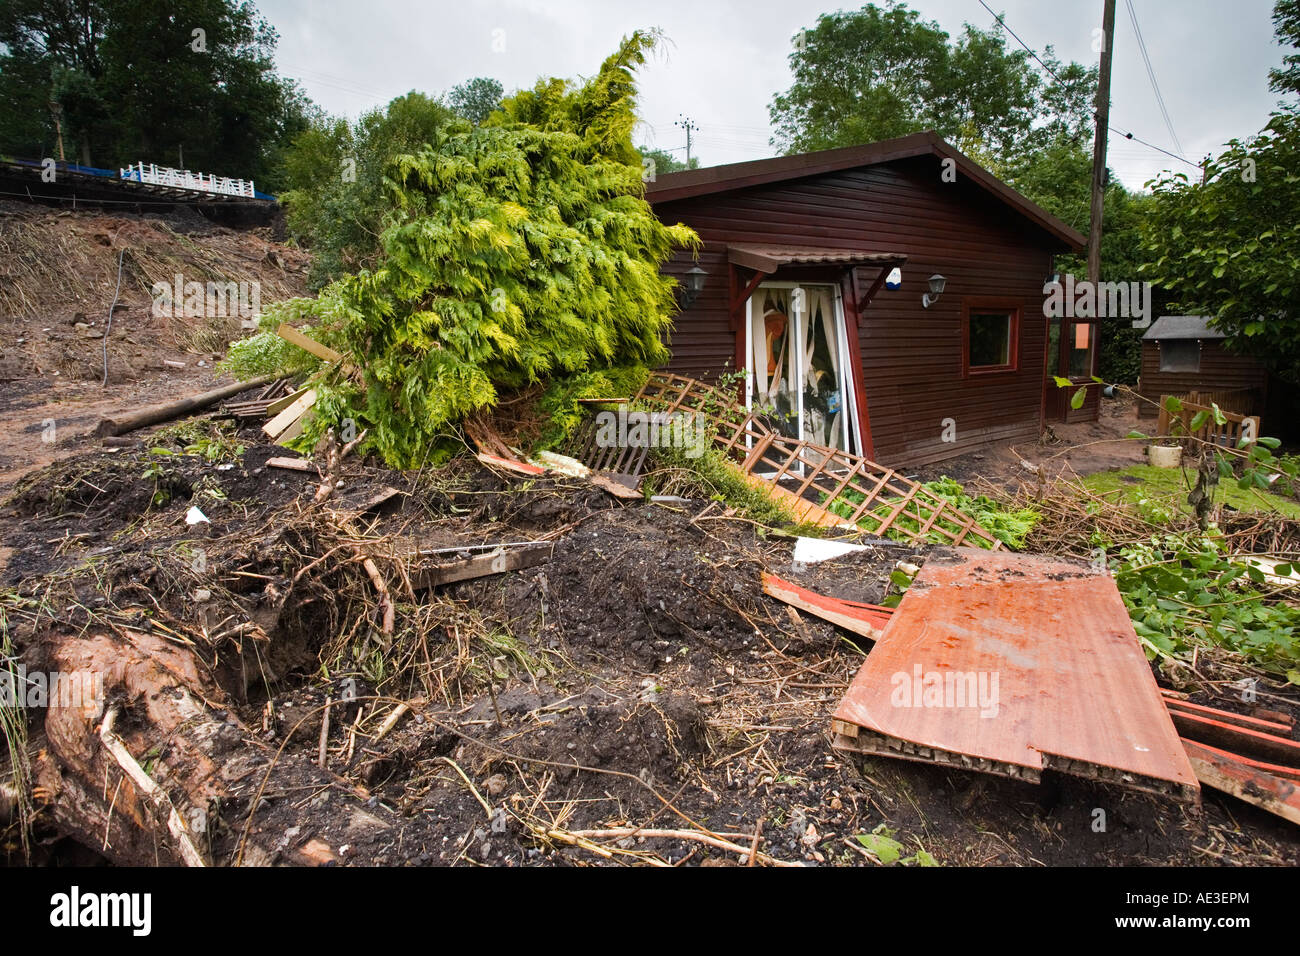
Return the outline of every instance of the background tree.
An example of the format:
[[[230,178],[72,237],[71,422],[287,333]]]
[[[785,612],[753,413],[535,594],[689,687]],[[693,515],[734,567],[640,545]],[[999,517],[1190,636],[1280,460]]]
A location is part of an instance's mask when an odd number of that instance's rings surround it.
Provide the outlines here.
[[[1213,325],[1226,333],[1229,348],[1259,356],[1285,381],[1300,385],[1300,242],[1300,113],[1293,99],[1272,115],[1264,129],[1254,137],[1229,142],[1225,151],[1207,164],[1203,182],[1180,174],[1166,174],[1153,184],[1155,198],[1143,229],[1147,276],[1168,291],[1180,311],[1214,316]],[[1273,13],[1277,41],[1289,49],[1281,67],[1270,71],[1270,87],[1283,94],[1300,94],[1300,6],[1297,0],[1279,0]]]
[[[662,149],[642,147],[639,150],[642,161],[651,160],[654,164],[653,169],[655,175],[699,168],[701,164],[699,158],[695,156],[691,157],[689,164],[677,158],[670,152]]]
[[[447,105],[458,115],[476,125],[480,124],[500,106],[504,91],[502,84],[495,79],[479,77],[453,87],[447,98]]]
[[[441,99],[413,91],[391,101],[385,108],[365,112],[355,123],[318,113],[285,153],[285,177],[290,188],[280,196],[288,208],[287,223],[293,237],[313,250],[311,285],[315,289],[345,275],[373,266],[381,251],[380,238],[395,209],[384,178],[396,156],[414,153],[426,144],[436,141],[440,132],[452,124],[467,125]]]
[[[1260,356],[1288,381],[1300,383],[1300,257],[1300,116],[1290,110],[1274,114],[1263,131],[1246,141],[1232,140],[1225,151],[1208,164],[1205,183],[1190,180],[1185,174],[1166,175],[1154,184],[1155,200],[1143,228],[1148,277],[1170,292],[1177,309],[1188,313],[1214,316],[1214,325],[1226,333],[1228,347]]]
[[[789,59],[794,78],[791,88],[776,96],[768,109],[776,132],[772,143],[788,153],[855,145],[932,129],[960,148],[999,159],[1012,157],[1036,130],[1074,129],[1089,120],[1092,108],[1083,94],[1095,73],[1075,64],[1056,71],[1066,82],[1046,81],[1034,68],[1026,52],[1009,48],[1001,30],[984,31],[967,23],[955,41],[933,21],[926,21],[904,4],[890,0],[882,6],[868,4],[859,10],[821,15],[814,26],[797,34]]]
[[[1292,52],[1284,54],[1282,67],[1269,70],[1270,88],[1276,92],[1287,94],[1300,94],[1300,53],[1295,52],[1300,46],[1300,0],[1279,0],[1275,4],[1273,18],[1275,37],[1280,44],[1292,48]]]
[[[251,3],[228,0],[5,0],[0,15],[0,152],[37,157],[56,155],[56,113],[68,158],[110,168],[142,160],[255,179],[261,189],[278,189],[282,147],[306,126],[308,103],[296,85],[275,75],[272,57],[279,36]]]

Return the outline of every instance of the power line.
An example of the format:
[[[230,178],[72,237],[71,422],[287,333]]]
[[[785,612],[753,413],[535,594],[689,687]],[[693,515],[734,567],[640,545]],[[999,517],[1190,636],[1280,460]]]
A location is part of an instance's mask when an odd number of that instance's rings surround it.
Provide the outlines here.
[[[1059,76],[1042,58],[1011,29],[1002,16],[994,12],[984,0],[978,0],[981,4],[1014,39],[1051,75],[1059,82],[1065,84]]]
[[[1065,82],[1042,58],[1011,29],[1002,16],[994,12],[984,0],[979,0],[980,3],[1011,36],[1054,78],[1061,83]],[[1180,161],[1194,168],[1201,169],[1199,165],[1185,158],[1146,141],[1136,136],[1130,132],[1126,132],[1108,125],[1109,130]]]
[[[1137,19],[1135,10],[1132,0],[1125,0],[1137,39],[1139,47],[1158,105],[1171,138],[1179,154],[1185,152],[1174,130],[1173,124],[1157,81],[1148,51]]]

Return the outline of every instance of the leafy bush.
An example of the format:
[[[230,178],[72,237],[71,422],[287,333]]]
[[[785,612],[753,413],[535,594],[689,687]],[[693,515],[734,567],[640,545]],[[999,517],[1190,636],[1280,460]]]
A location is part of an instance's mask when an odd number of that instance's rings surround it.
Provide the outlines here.
[[[1114,570],[1117,584],[1138,633],[1151,655],[1190,653],[1194,646],[1207,644],[1235,650],[1271,672],[1285,673],[1295,683],[1300,683],[1300,605],[1278,598],[1261,568],[1225,554],[1221,537],[1184,533],[1165,536],[1122,549]],[[1274,573],[1290,574],[1290,565],[1280,565]]]

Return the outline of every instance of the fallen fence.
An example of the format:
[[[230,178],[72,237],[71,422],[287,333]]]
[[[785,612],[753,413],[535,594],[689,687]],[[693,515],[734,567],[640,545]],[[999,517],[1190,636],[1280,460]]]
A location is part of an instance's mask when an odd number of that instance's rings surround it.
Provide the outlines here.
[[[724,391],[701,381],[674,374],[654,372],[633,401],[669,413],[686,412],[704,416],[713,426],[713,442],[752,482],[761,482],[803,520],[884,536],[889,530],[918,542],[975,545],[997,550],[1001,542],[953,504],[899,473],[861,456],[780,434]]]

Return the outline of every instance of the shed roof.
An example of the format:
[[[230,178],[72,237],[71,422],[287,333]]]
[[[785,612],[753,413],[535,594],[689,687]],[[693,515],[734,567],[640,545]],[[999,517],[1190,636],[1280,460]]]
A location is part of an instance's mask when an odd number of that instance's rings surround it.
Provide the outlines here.
[[[1210,339],[1223,339],[1227,336],[1221,331],[1211,328],[1208,323],[1213,319],[1207,316],[1169,316],[1159,316],[1143,336],[1143,340]]]
[[[782,245],[777,247],[744,243],[728,244],[728,258],[733,263],[769,275],[783,265],[816,265],[823,264],[849,267],[868,264],[903,266],[907,260],[906,254],[885,252],[865,252],[842,248]]]
[[[923,156],[953,160],[959,172],[1027,219],[1058,239],[1069,249],[1079,251],[1086,245],[1086,237],[1025,197],[949,144],[936,133],[927,131],[870,144],[662,174],[647,185],[646,198],[652,203],[661,203],[703,195]]]

